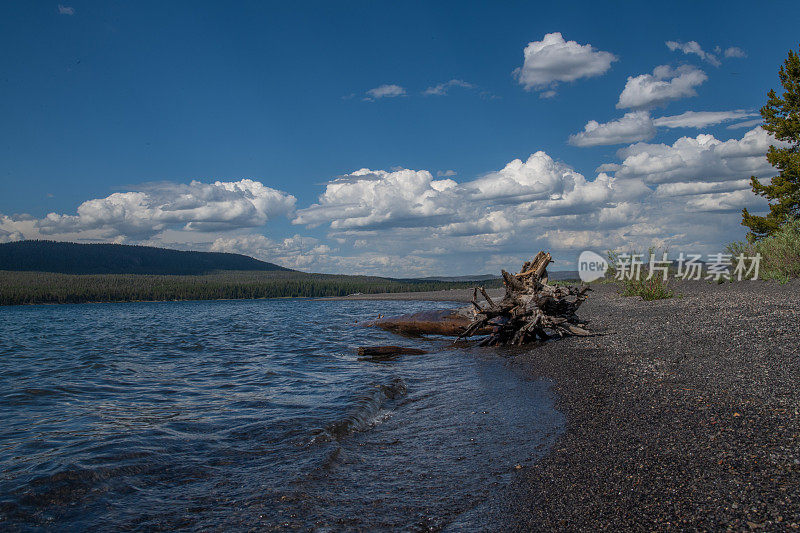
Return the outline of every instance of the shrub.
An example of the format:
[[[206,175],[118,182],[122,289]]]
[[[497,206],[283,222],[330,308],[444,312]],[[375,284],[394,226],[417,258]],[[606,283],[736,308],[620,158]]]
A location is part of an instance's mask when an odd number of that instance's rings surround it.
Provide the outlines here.
[[[647,301],[670,298],[674,296],[674,293],[670,287],[669,282],[657,277],[648,280],[644,279],[636,280],[626,280],[621,282],[622,285],[621,296],[638,296]]]
[[[783,224],[775,233],[761,240],[753,242],[744,242],[740,241],[729,244],[726,249],[734,258],[742,254],[746,257],[751,257],[757,254],[761,255],[759,275],[762,279],[784,282],[791,278],[800,278],[800,219],[795,219]]]
[[[659,261],[663,256],[664,251],[651,247],[646,254],[642,254],[642,276],[638,279],[628,279],[617,281],[620,285],[620,294],[627,297],[632,296],[638,296],[647,301],[670,298],[674,296],[674,293],[670,287],[669,278],[664,279],[662,274],[658,273],[649,280],[645,279],[647,275],[647,265],[652,255]],[[613,251],[607,251],[607,259],[609,264],[609,268],[606,275],[606,279],[613,281],[617,273],[616,266],[620,260],[621,252]],[[639,255],[634,251],[628,253],[632,256]]]

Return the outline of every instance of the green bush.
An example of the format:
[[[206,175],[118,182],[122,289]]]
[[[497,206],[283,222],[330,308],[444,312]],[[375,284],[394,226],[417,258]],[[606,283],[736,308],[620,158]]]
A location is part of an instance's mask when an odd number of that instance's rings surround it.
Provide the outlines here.
[[[621,290],[620,292],[622,296],[638,296],[647,301],[670,298],[674,296],[674,293],[670,287],[669,282],[657,277],[648,280],[644,279],[636,280],[625,280],[621,282]]]
[[[796,219],[783,224],[774,234],[755,242],[744,242],[740,241],[729,244],[725,250],[735,258],[742,254],[746,257],[752,257],[757,254],[761,254],[759,276],[765,280],[774,280],[785,282],[793,278],[800,278],[800,220]]]
[[[665,251],[651,247],[646,254],[642,254],[642,276],[638,279],[613,280],[617,276],[616,267],[620,260],[621,252],[613,251],[607,251],[607,257],[609,268],[605,278],[620,284],[620,294],[627,297],[632,296],[638,296],[647,301],[670,298],[675,295],[669,284],[669,279],[664,279],[662,273],[657,273],[649,280],[645,279],[647,274],[648,265],[651,256],[655,256],[656,260],[661,260]],[[636,251],[631,251],[630,256],[640,255]]]

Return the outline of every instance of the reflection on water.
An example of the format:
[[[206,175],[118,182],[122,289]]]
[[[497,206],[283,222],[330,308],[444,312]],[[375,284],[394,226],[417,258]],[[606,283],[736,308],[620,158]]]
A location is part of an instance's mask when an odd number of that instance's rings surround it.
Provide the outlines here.
[[[262,300],[39,306],[0,308],[0,527],[195,529],[208,528],[437,529],[475,510],[506,481],[518,463],[534,460],[561,429],[562,416],[554,411],[546,382],[530,381],[512,371],[495,350],[454,348],[449,340],[401,339],[385,332],[355,325],[380,314],[396,314],[440,307],[448,304],[417,302],[339,302],[296,300]],[[406,355],[386,361],[358,360],[354,348],[368,344],[400,344],[437,351],[426,355]]]

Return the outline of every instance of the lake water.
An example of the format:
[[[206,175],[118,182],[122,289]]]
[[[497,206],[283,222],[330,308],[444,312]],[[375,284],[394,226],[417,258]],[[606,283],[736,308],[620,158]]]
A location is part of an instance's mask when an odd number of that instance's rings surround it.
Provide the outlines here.
[[[261,300],[0,307],[0,529],[202,529],[437,530],[457,523],[456,529],[479,523],[482,505],[499,495],[519,464],[527,464],[543,454],[564,426],[545,382],[531,380],[513,370],[506,355],[493,349],[456,347],[447,339],[408,339],[356,324],[375,317],[445,307],[450,304],[418,302]],[[356,346],[396,344],[436,351],[427,355],[405,355],[389,361],[358,360]]]

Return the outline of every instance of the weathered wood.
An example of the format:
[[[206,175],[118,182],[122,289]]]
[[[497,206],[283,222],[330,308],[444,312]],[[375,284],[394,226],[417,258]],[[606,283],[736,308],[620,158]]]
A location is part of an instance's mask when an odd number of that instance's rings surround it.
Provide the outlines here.
[[[484,288],[485,287],[480,287],[480,290],[482,294],[485,299],[489,304],[492,308],[496,306],[495,304],[489,296]]]
[[[463,333],[472,323],[477,311],[467,307],[466,308],[429,311],[424,311],[416,313],[398,316],[385,317],[365,324],[403,335],[409,336],[432,335],[457,336]],[[480,330],[480,327],[476,332],[483,333],[489,333],[488,329]]]
[[[548,284],[547,267],[552,261],[551,254],[542,251],[531,261],[527,261],[523,264],[519,274],[514,275],[501,270],[507,293],[498,304],[493,301],[482,287],[474,290],[472,303],[476,313],[473,322],[463,330],[459,338],[468,337],[490,328],[489,336],[481,341],[480,345],[519,345],[539,339],[543,340],[555,335],[561,337],[569,335],[585,336],[592,334],[586,329],[586,323],[577,318],[576,311],[586,298],[590,288],[586,286],[579,287],[554,286]],[[483,308],[476,299],[479,289],[488,306]]]

